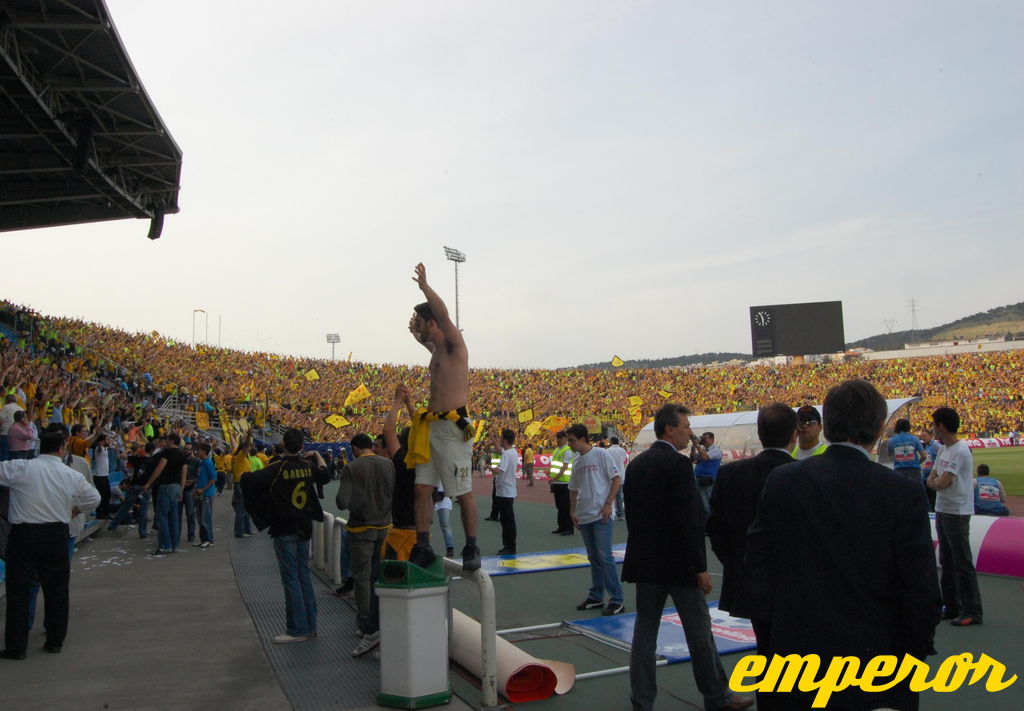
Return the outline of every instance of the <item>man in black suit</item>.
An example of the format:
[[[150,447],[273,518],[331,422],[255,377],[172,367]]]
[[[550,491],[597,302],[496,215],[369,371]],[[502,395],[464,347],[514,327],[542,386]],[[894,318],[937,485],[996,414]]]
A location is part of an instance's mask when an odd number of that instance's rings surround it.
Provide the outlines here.
[[[920,659],[934,653],[933,640],[942,605],[930,532],[926,496],[919,485],[870,460],[868,449],[878,441],[887,415],[886,401],[870,383],[853,379],[831,389],[824,402],[824,434],[831,444],[823,455],[778,467],[768,476],[747,541],[746,573],[760,599],[755,603],[770,611],[771,633],[768,654],[820,654],[823,669],[837,656],[858,657],[861,667],[877,655],[911,655]],[[918,697],[905,682],[887,691],[870,693],[855,688],[833,694],[828,709],[918,709]],[[773,695],[773,708],[806,709],[811,705],[812,694],[793,692]],[[885,684],[886,677],[879,677],[874,684]]]
[[[758,611],[755,604],[757,597],[751,598],[751,587],[744,562],[748,529],[755,517],[758,500],[769,473],[777,467],[795,461],[790,453],[796,445],[798,422],[797,413],[788,404],[776,402],[760,409],[757,421],[758,437],[764,449],[754,457],[727,463],[720,468],[711,501],[711,512],[707,526],[713,551],[723,564],[723,582],[718,608],[736,617],[751,619],[758,642],[758,654],[767,654],[770,626],[766,617],[767,611]]]
[[[703,512],[690,460],[678,451],[692,441],[687,408],[677,404],[666,404],[655,415],[654,426],[657,442],[627,465],[624,494],[628,535],[622,579],[636,584],[636,617],[630,657],[631,700],[634,711],[650,711],[657,695],[655,658],[658,630],[667,596],[671,596],[682,624],[691,656],[694,676],[708,711],[745,709],[753,704],[753,699],[732,695],[711,633],[709,613],[705,597],[712,589],[706,563]]]

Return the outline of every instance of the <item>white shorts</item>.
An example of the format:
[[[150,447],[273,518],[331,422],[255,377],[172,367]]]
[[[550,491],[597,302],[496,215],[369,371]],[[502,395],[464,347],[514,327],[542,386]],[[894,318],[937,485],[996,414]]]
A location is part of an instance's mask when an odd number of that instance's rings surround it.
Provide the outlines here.
[[[467,441],[463,430],[454,422],[447,420],[439,420],[429,423],[430,461],[416,466],[415,482],[435,487],[442,486],[447,495],[453,498],[472,492],[471,460],[472,456],[472,441]]]

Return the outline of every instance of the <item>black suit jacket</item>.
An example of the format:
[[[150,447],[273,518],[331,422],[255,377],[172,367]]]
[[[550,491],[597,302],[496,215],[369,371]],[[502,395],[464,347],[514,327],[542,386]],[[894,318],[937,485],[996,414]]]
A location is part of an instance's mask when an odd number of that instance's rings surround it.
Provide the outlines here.
[[[723,464],[719,470],[711,498],[711,511],[707,526],[713,551],[724,566],[719,608],[737,617],[747,618],[756,617],[757,610],[749,599],[751,589],[744,562],[748,528],[753,521],[764,484],[770,472],[777,467],[794,461],[790,454],[775,449],[766,449],[754,457]]]
[[[695,587],[697,573],[707,571],[703,513],[690,460],[669,444],[657,442],[628,464],[623,488],[628,535],[622,578],[626,582],[663,584]]]
[[[922,486],[870,460],[857,450],[834,444],[821,455],[776,468],[767,479],[747,541],[747,571],[771,617],[771,654],[821,654],[823,664],[833,656],[859,656],[862,665],[875,655],[913,655],[921,659],[934,652],[933,640],[942,605],[931,538],[926,497]],[[881,707],[916,708],[916,697],[902,685],[888,694],[850,690],[833,696],[829,708],[871,709]],[[790,693],[784,701],[784,708],[805,708],[809,703]]]

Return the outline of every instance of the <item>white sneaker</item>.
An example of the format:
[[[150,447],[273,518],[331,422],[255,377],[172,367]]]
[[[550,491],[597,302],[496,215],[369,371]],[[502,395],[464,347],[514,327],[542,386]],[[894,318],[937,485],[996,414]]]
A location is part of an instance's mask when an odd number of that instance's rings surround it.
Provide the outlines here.
[[[355,649],[352,649],[351,656],[358,657],[363,655],[378,647],[380,642],[380,632],[378,631],[373,633],[364,635]]]
[[[273,642],[276,644],[285,644],[305,641],[308,639],[308,635],[297,635],[295,636],[287,634],[281,634],[273,638]]]

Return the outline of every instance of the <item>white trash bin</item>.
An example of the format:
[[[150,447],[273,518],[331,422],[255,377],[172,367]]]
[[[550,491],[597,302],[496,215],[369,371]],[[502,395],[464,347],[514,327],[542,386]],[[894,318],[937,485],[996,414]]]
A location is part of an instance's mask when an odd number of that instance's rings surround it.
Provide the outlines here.
[[[427,570],[406,561],[381,561],[380,578],[375,587],[380,607],[380,667],[381,689],[376,702],[383,706],[405,709],[418,709],[450,703],[452,688],[448,678],[449,664],[448,580],[443,571],[443,559],[439,558]]]

